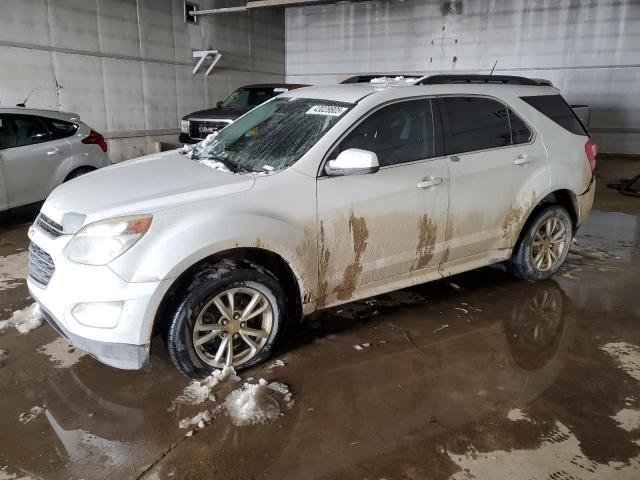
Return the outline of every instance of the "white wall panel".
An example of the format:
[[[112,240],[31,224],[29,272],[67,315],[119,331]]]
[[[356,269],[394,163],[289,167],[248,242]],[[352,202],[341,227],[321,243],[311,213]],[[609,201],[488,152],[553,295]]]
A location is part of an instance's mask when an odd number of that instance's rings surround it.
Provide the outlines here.
[[[98,18],[101,52],[108,54],[113,54],[137,57],[141,56],[140,47],[140,40],[138,27],[137,0],[97,0],[98,10]]]
[[[205,82],[202,76],[192,76],[192,67],[188,66],[176,65],[175,68],[177,95],[177,103],[176,120],[179,122],[184,115],[194,111],[206,108]]]
[[[107,130],[111,132],[121,132],[145,130],[144,97],[142,77],[142,64],[136,61],[105,58],[102,60],[104,76],[104,89],[106,104]]]
[[[145,115],[145,124],[146,130],[167,129],[174,128],[178,121],[177,112],[177,99],[175,67],[170,65],[152,62],[142,62]]]
[[[53,58],[58,86],[58,92],[61,109],[79,113],[82,120],[95,129],[102,132],[107,131],[107,122],[106,118],[102,63],[100,57],[89,57],[81,55],[53,52]]]
[[[640,2],[636,0],[608,0],[588,1],[564,0],[463,0],[459,2],[408,0],[402,1],[378,0],[353,3],[341,3],[287,8],[286,13],[286,63],[287,81],[320,84],[361,73],[398,72],[412,73],[467,72],[487,73],[498,59],[497,72],[550,79],[561,88],[570,103],[585,103],[592,106],[591,129],[602,150],[640,153],[640,16]],[[444,7],[451,2],[461,5],[461,10],[453,13]],[[617,132],[620,148],[613,148],[612,133]]]
[[[171,0],[138,0],[138,9],[141,53],[143,57],[148,58],[167,60],[169,59],[173,60],[175,53],[173,41],[172,3]]]
[[[8,47],[0,47],[0,105],[6,105],[13,106],[21,102],[33,91],[27,105],[53,109],[60,108],[55,86],[55,80],[52,57],[50,52],[31,49]]]
[[[50,40],[49,33],[47,4],[41,0],[23,0],[19,2],[14,2],[2,1],[0,8],[0,41],[16,42],[18,43],[49,44]]]
[[[51,33],[52,47],[98,51],[99,47],[97,9],[96,0],[79,1],[75,0],[47,0]]]

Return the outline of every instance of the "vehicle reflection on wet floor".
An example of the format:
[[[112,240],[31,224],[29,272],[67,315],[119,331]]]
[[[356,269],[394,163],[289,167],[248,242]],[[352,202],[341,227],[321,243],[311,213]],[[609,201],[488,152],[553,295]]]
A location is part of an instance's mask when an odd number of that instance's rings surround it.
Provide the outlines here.
[[[295,405],[274,423],[237,428],[223,414],[189,438],[177,421],[198,411],[194,406],[169,413],[168,408],[188,383],[170,364],[161,341],[156,340],[150,369],[139,372],[116,371],[82,355],[63,363],[37,349],[56,340],[56,334],[47,325],[21,337],[12,330],[0,334],[0,349],[9,349],[9,359],[0,371],[2,394],[0,417],[0,479],[29,475],[38,478],[166,478],[398,478],[526,478],[639,478],[640,474],[640,318],[640,216],[627,213],[595,211],[580,234],[568,263],[554,279],[534,284],[514,280],[500,267],[487,268],[316,313],[293,326],[275,358],[283,359],[285,367],[259,366],[241,375],[286,382],[294,393]],[[24,285],[0,291],[2,313],[28,304]],[[23,224],[4,233],[0,254],[6,256],[25,248]],[[21,424],[19,415],[38,405],[47,406],[44,414]]]

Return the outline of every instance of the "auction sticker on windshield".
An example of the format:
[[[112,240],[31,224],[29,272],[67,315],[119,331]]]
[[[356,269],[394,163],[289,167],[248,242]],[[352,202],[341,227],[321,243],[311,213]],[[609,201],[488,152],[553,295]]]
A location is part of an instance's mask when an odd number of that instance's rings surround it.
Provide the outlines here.
[[[316,115],[339,116],[347,110],[347,107],[343,107],[330,105],[315,105],[310,108],[305,114],[312,115]]]

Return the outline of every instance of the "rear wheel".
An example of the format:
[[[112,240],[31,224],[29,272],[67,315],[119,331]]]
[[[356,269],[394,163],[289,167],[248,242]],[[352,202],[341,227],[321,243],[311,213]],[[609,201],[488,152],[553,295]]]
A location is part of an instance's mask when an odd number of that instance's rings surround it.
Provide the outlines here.
[[[182,373],[191,378],[201,378],[211,373],[214,369],[232,365],[238,371],[263,362],[271,355],[276,341],[283,331],[285,306],[284,293],[276,279],[262,268],[246,262],[223,261],[215,265],[204,268],[193,280],[172,319],[169,329],[167,342],[170,356],[174,364]]]
[[[90,167],[79,167],[74,170],[68,174],[64,181],[66,182],[70,180],[74,179],[91,172],[91,171],[95,170],[94,168]]]
[[[510,271],[520,278],[532,281],[542,280],[550,277],[558,271],[567,257],[573,236],[573,228],[571,218],[564,207],[557,205],[550,205],[538,211],[535,216],[525,228],[514,250],[512,258],[507,262]]]

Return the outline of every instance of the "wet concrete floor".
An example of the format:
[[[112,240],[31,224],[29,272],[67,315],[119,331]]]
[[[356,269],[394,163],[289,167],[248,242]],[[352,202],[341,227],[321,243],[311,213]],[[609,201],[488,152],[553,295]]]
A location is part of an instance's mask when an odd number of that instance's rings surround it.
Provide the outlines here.
[[[601,161],[599,189],[593,214],[578,236],[576,249],[564,268],[553,280],[532,284],[516,281],[499,268],[487,268],[322,312],[294,325],[276,357],[286,365],[267,369],[272,362],[241,374],[289,384],[296,403],[271,424],[237,427],[223,414],[188,438],[177,421],[198,411],[197,407],[166,411],[188,383],[171,365],[160,341],[155,342],[150,369],[138,372],[117,371],[71,349],[47,324],[23,336],[12,329],[0,334],[0,348],[9,352],[0,373],[0,480],[19,478],[74,479],[78,478],[363,479],[527,478],[552,479],[640,479],[640,199],[625,197],[605,187],[606,182],[637,173],[640,162]],[[31,303],[23,280],[27,250],[26,229],[34,214],[4,219],[0,237],[0,319]],[[46,407],[41,415],[27,415],[36,406]]]

